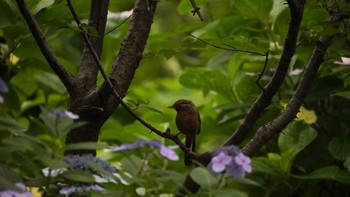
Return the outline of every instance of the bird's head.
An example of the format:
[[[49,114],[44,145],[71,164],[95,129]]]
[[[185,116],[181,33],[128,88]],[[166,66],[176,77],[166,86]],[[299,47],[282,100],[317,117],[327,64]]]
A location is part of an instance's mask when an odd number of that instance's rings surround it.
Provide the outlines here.
[[[177,112],[182,111],[191,110],[195,108],[194,103],[193,105],[192,101],[185,99],[181,99],[177,101],[172,105],[167,108],[172,108],[176,110]]]

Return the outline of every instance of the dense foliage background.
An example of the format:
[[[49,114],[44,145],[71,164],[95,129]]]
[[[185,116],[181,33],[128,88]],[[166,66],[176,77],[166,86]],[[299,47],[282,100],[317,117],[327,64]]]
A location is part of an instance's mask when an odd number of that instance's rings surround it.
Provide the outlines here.
[[[101,128],[98,144],[80,145],[65,145],[65,135],[76,126],[70,118],[64,118],[58,122],[49,115],[50,110],[68,108],[69,96],[63,84],[50,67],[39,49],[14,0],[0,0],[0,77],[7,83],[9,91],[0,95],[5,99],[0,108],[0,189],[11,188],[17,182],[23,182],[29,187],[38,189],[46,195],[54,195],[58,188],[56,182],[95,182],[89,174],[76,171],[48,179],[42,172],[43,168],[60,169],[68,166],[61,161],[65,150],[76,149],[97,149],[97,156],[117,167],[122,177],[114,182],[99,183],[107,190],[103,192],[96,191],[90,195],[133,196],[171,195],[180,187],[187,173],[191,173],[202,187],[196,195],[205,196],[345,196],[350,194],[350,124],[350,64],[342,61],[340,57],[350,57],[349,47],[348,20],[330,22],[329,10],[342,11],[348,15],[350,6],[347,2],[338,0],[322,1],[311,0],[306,2],[296,50],[291,62],[288,73],[270,106],[266,108],[242,143],[238,144],[241,148],[251,139],[259,127],[272,120],[284,110],[302,76],[320,36],[334,36],[325,58],[297,117],[288,127],[262,147],[252,159],[253,172],[242,179],[236,180],[229,177],[213,177],[202,170],[193,171],[183,165],[182,158],[178,161],[168,161],[156,151],[146,147],[122,153],[104,150],[109,146],[131,143],[138,139],[158,139],[168,146],[175,144],[171,141],[161,138],[139,123],[121,105]],[[196,104],[202,118],[202,130],[197,139],[198,154],[217,149],[234,133],[261,92],[272,76],[282,53],[290,17],[290,10],[286,2],[281,0],[204,0],[196,1],[205,20],[201,22],[197,16],[191,16],[192,5],[186,0],[160,0],[158,5],[143,57],[124,99],[140,116],[157,128],[164,131],[169,127],[173,133],[177,132],[174,120],[175,112],[166,107],[181,98],[190,99]],[[26,0],[44,33],[45,37],[58,59],[73,76],[77,75],[84,42],[65,1],[59,0]],[[121,1],[111,0],[101,60],[107,73],[112,72],[112,66],[130,23],[130,11],[134,6],[134,1]],[[89,15],[90,4],[84,0],[74,0],[73,4],[84,25]],[[93,165],[94,170],[109,177],[110,173]],[[104,80],[99,74],[97,84],[101,85]],[[177,153],[183,158],[183,153],[177,148]],[[122,178],[130,184],[120,183]],[[264,56],[268,51],[268,62]]]

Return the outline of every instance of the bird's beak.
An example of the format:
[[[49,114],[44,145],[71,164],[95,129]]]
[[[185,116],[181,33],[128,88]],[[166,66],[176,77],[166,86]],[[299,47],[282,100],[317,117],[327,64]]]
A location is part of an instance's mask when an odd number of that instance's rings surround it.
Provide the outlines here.
[[[172,106],[168,106],[168,108],[175,108],[174,105],[170,105]]]

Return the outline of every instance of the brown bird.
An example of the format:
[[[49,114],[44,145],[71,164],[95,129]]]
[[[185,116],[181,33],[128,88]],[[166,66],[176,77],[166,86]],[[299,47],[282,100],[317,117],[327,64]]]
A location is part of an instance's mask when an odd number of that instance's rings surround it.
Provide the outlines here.
[[[168,107],[175,109],[177,113],[176,118],[176,125],[178,129],[181,133],[185,134],[185,145],[189,150],[191,152],[195,152],[196,140],[196,135],[200,133],[201,125],[201,121],[199,113],[196,108],[192,101],[184,99],[179,99],[181,100],[176,101],[173,105]],[[185,165],[190,165],[191,163],[190,159],[185,156]]]

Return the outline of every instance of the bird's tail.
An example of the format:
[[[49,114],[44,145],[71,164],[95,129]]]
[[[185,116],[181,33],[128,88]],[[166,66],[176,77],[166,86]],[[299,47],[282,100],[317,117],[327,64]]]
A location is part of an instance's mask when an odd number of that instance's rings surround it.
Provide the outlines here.
[[[185,145],[190,151],[191,152],[195,152],[196,142],[196,136],[186,135],[185,141]],[[185,155],[184,162],[186,166],[190,165],[192,163],[190,157],[189,159],[188,155]]]

